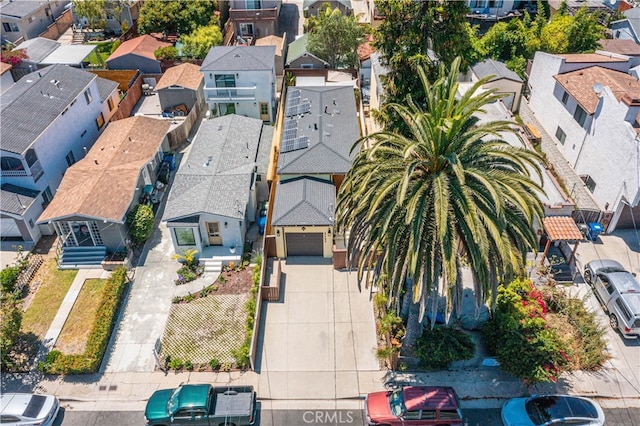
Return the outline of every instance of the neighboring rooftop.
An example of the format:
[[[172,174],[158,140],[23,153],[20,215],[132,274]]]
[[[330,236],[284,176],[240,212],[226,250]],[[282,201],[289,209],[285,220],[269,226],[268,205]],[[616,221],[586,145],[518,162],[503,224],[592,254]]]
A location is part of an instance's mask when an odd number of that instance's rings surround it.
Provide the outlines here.
[[[289,44],[288,46],[285,64],[289,64],[298,58],[306,54],[312,56],[320,61],[324,62],[328,66],[327,62],[308,52],[307,48],[308,40],[308,33],[301,36]]]
[[[181,219],[201,212],[221,215],[240,219],[244,217],[246,204],[249,200],[251,181],[261,140],[262,131],[265,127],[262,120],[231,114],[225,116],[203,121],[200,125],[188,157],[175,176],[164,212],[163,220]]]
[[[52,65],[24,76],[2,94],[2,101],[0,105],[1,122],[0,135],[3,150],[20,154],[27,150],[36,139],[89,85],[97,77],[93,74],[75,68],[62,65]]]
[[[96,83],[97,83],[100,99],[101,102],[104,102],[113,92],[119,86],[118,83],[101,77],[97,77]]]
[[[487,59],[472,66],[472,69],[475,75],[481,78],[491,75],[494,76],[488,81],[495,81],[501,79],[506,79],[522,83],[522,79],[513,71],[506,67],[505,63],[491,59]]]
[[[39,218],[38,223],[74,216],[81,216],[123,223],[125,215],[133,200],[141,171],[147,164],[155,158],[169,128],[168,122],[140,116],[135,116],[110,123],[85,157],[67,169],[62,181],[52,201]]]
[[[606,52],[599,52],[597,53],[573,54],[555,54],[556,56],[564,58],[566,63],[597,63],[622,62],[626,62],[629,60],[626,58],[622,58],[612,53],[607,54]]]
[[[12,66],[13,65],[2,62],[0,62],[0,75],[2,75],[8,72],[12,69]]]
[[[283,130],[283,138],[280,147],[277,170],[278,174],[320,174],[345,173],[349,170],[358,150],[350,152],[353,145],[360,137],[353,87],[324,86],[322,87],[290,87],[287,92]]]
[[[595,112],[598,101],[598,95],[594,90],[594,85],[598,83],[609,88],[612,92],[618,101],[622,101],[629,105],[640,105],[640,82],[632,76],[623,72],[613,70],[597,66],[594,66],[553,76],[558,82],[580,105],[589,115]]]
[[[273,46],[276,48],[275,53],[277,56],[281,56],[283,51],[284,43],[284,38],[274,35],[267,36],[256,39],[255,46]]]
[[[274,68],[276,46],[215,46],[210,49],[200,68],[207,71],[236,71],[269,70]]]
[[[56,41],[41,37],[37,37],[25,41],[13,49],[15,51],[23,49],[28,57],[28,61],[33,63],[45,65],[60,64],[79,66],[98,46],[87,44],[64,45]]]
[[[5,16],[17,18],[19,19],[30,15],[49,3],[48,1],[42,0],[2,0],[0,3],[0,14]],[[68,4],[70,0],[58,0]]]
[[[0,186],[0,211],[18,215],[22,215],[37,198],[40,192],[33,190],[24,188],[11,184],[5,183]]]
[[[109,61],[128,54],[133,54],[151,59],[156,59],[154,53],[158,48],[171,46],[173,44],[161,41],[149,35],[143,35],[124,42],[106,59]]]
[[[327,1],[325,0],[304,0],[303,3],[303,10],[306,10],[311,6],[316,3],[320,3],[321,4]],[[349,9],[353,9],[352,8],[351,0],[333,0]]]
[[[550,241],[582,241],[583,236],[572,217],[568,216],[552,216],[543,218],[543,225]]]
[[[601,50],[609,52],[616,53],[629,56],[640,56],[640,46],[631,39],[603,39],[599,41],[600,47],[601,45]]]
[[[190,63],[184,63],[166,70],[156,85],[155,90],[163,89],[172,86],[178,86],[194,90],[198,89],[203,79],[203,76],[198,66]]]
[[[40,37],[36,37],[25,41],[13,49],[13,51],[23,50],[28,57],[30,61],[39,63],[56,50],[61,44],[54,40]]]
[[[360,60],[363,61],[369,59],[371,55],[375,50],[373,47],[374,35],[369,35],[364,43],[357,47],[357,52]]]

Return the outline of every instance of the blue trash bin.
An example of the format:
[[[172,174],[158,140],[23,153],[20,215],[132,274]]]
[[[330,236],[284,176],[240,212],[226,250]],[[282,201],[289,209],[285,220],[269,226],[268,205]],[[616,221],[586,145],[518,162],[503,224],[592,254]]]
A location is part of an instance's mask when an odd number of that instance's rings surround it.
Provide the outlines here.
[[[590,241],[595,242],[598,238],[598,237],[604,230],[603,226],[600,223],[596,222],[590,222],[589,225],[589,229],[587,233],[587,237]]]

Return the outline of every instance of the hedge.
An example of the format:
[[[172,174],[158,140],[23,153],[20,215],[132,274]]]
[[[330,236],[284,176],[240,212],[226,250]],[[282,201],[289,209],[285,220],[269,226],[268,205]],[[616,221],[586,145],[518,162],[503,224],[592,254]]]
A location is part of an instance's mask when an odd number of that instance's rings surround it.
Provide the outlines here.
[[[38,364],[38,370],[48,374],[80,374],[93,373],[98,371],[112,332],[120,303],[127,283],[127,268],[121,267],[113,271],[102,294],[101,302],[95,317],[92,329],[88,337],[84,354],[67,355],[55,350],[50,352],[47,356],[45,361]]]

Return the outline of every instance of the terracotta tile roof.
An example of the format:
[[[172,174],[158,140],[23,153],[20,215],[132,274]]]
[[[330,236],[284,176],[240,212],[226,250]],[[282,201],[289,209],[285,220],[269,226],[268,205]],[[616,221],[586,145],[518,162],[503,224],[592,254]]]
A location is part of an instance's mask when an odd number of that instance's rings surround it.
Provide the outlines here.
[[[597,82],[607,87],[611,90],[618,101],[622,101],[629,105],[640,105],[640,82],[630,75],[622,72],[596,66],[586,68],[562,74],[555,75],[554,77],[558,82],[582,107],[589,114],[594,114],[598,101],[598,97],[593,88]]]
[[[9,71],[12,67],[12,66],[13,65],[2,62],[0,62],[0,75],[4,74],[4,73]]]
[[[360,60],[363,61],[370,58],[371,54],[376,50],[372,46],[374,39],[373,35],[369,35],[366,41],[358,47],[357,52]]]
[[[594,63],[601,62],[599,63],[614,62],[627,62],[627,59],[617,57],[603,53],[588,53],[586,54],[558,54],[557,56],[564,58],[566,63]]]
[[[572,217],[566,216],[553,216],[551,217],[545,217],[543,220],[544,229],[551,241],[566,240],[570,241],[583,239],[583,236]]]
[[[255,44],[257,46],[276,46],[276,56],[281,56],[283,51],[284,43],[284,38],[273,35],[266,36],[256,39]]]
[[[621,54],[629,56],[636,56],[640,55],[640,46],[632,40],[624,39],[603,39],[599,41],[600,46],[601,44],[601,49],[609,52]]]
[[[68,169],[52,201],[37,221],[44,222],[71,216],[80,216],[122,223],[136,191],[136,187],[142,168],[153,159],[161,145],[170,126],[169,122],[141,116],[135,116],[110,123],[86,156]]]
[[[173,44],[161,41],[149,35],[143,35],[124,42],[106,59],[108,61],[131,53],[151,59],[156,59],[154,53],[158,48],[170,46]]]
[[[195,90],[197,90],[203,79],[203,74],[200,73],[200,67],[196,65],[188,63],[184,63],[177,66],[167,69],[157,84],[155,88],[157,90],[175,85]]]

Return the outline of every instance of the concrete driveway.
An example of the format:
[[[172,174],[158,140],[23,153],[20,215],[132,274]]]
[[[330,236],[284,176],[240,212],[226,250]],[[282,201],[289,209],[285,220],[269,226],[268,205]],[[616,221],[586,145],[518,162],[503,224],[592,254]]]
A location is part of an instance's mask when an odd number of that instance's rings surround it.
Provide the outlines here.
[[[355,273],[334,270],[329,260],[311,257],[290,257],[283,262],[282,269],[281,298],[279,302],[263,302],[261,345],[261,355],[257,360],[261,397],[283,400],[299,400],[304,399],[321,400],[354,398],[377,389],[381,386],[379,364],[375,354],[376,342],[374,313],[368,290],[358,291]]]

